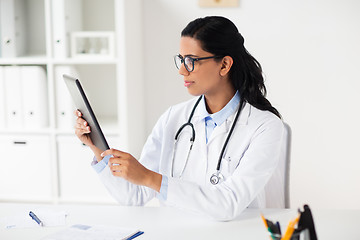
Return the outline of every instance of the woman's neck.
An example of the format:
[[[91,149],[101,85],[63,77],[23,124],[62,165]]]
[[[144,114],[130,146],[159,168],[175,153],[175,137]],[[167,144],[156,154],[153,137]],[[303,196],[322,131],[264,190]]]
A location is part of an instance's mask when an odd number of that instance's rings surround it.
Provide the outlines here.
[[[219,111],[224,108],[227,104],[233,97],[237,91],[232,87],[227,89],[222,89],[222,91],[219,91],[215,94],[205,94],[205,99],[207,111],[211,114],[215,113]]]

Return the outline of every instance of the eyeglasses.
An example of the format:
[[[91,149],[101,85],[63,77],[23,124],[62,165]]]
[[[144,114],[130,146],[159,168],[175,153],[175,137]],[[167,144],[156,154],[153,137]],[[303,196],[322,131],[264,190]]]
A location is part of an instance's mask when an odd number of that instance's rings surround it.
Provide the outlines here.
[[[188,72],[192,72],[194,69],[194,62],[197,61],[214,58],[217,58],[221,56],[214,56],[198,58],[194,58],[189,56],[186,56],[184,57],[179,54],[174,56],[175,66],[176,64],[177,69],[180,69],[181,65],[184,63],[184,65],[186,69]]]

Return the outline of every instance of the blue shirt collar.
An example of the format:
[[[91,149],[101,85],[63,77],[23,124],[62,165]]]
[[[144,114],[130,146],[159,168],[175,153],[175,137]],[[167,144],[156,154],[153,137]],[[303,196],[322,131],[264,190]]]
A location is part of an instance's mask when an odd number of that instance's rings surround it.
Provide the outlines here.
[[[235,94],[233,97],[227,104],[224,108],[217,112],[213,114],[209,114],[206,109],[205,99],[204,96],[199,104],[199,115],[201,119],[203,119],[207,117],[211,117],[217,126],[221,125],[223,122],[235,112],[239,104],[240,100],[240,95],[238,91],[237,90]]]

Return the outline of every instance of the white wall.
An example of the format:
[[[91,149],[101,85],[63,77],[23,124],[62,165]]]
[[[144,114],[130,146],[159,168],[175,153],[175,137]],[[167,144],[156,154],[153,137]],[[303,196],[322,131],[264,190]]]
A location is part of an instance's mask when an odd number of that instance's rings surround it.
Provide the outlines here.
[[[196,0],[171,1],[167,0],[143,0],[143,7],[145,99],[146,129],[148,135],[158,117],[171,105],[190,98],[174,65],[172,58],[178,51],[180,33],[187,23],[195,18],[210,15],[223,15],[234,21],[245,38],[245,46],[262,65],[265,73],[269,99],[281,113],[284,120],[292,126],[293,136],[291,176],[291,207],[299,207],[304,203],[309,203],[312,208],[360,208],[360,157],[358,152],[360,131],[360,93],[360,78],[358,73],[360,66],[360,0],[304,0],[300,1],[288,0],[240,0],[240,7],[228,9],[199,8]]]

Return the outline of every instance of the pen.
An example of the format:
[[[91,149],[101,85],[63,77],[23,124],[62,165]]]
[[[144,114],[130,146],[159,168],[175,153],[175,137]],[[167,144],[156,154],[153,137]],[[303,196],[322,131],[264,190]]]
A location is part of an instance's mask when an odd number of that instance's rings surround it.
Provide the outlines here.
[[[281,235],[281,229],[279,221],[277,221],[276,224],[278,231],[279,235]]]
[[[143,234],[145,232],[141,231],[139,231],[130,237],[125,240],[131,240]]]
[[[266,228],[267,229],[268,229],[268,225],[266,220],[262,214],[261,213],[261,217],[263,221]]]
[[[287,229],[284,235],[281,239],[282,240],[290,240],[293,233],[295,229],[294,226],[295,228],[295,226],[298,222],[300,218],[300,214],[297,218],[292,221],[290,221]]]
[[[261,217],[263,221],[266,228],[270,234],[270,238],[271,240],[275,239],[275,238],[269,225],[268,224],[267,218],[266,220],[265,218],[261,213]]]
[[[30,210],[29,215],[35,222],[36,220],[36,223],[40,225],[42,227],[43,226],[43,222],[31,211]]]

